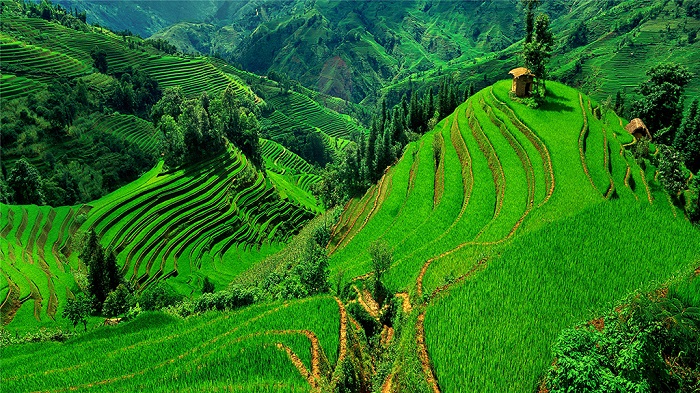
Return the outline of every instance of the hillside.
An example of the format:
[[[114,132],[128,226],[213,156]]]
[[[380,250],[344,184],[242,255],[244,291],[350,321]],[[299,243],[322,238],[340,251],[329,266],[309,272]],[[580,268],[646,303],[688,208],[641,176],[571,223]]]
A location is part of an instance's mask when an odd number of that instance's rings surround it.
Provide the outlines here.
[[[318,1],[313,3],[243,2],[225,5],[205,23],[178,23],[153,36],[166,39],[186,52],[216,53],[251,71],[263,74],[273,71],[285,73],[308,87],[355,102],[375,103],[386,94],[393,100],[412,88],[406,84],[412,78],[435,84],[441,75],[454,74],[464,89],[470,82],[482,87],[504,78],[506,69],[517,67],[523,15],[521,7],[513,2],[463,2],[441,1],[420,2],[408,1],[384,3]],[[644,70],[658,63],[672,60],[688,66],[697,74],[697,32],[700,28],[699,15],[689,11],[692,1],[681,2],[665,0],[623,1],[584,0],[571,4],[557,0],[544,0],[539,10],[550,15],[556,39],[556,48],[551,69],[552,75],[568,84],[582,87],[595,98],[602,100],[621,91],[631,95],[640,81],[638,70]],[[700,95],[700,83],[696,77],[686,94],[690,97]]]
[[[226,313],[210,313],[177,322],[164,314],[145,314],[125,326],[99,329],[65,344],[35,344],[5,351],[3,383],[22,391],[77,389],[170,391],[233,386],[246,391],[301,391],[352,388],[391,391],[528,391],[535,387],[549,364],[549,348],[560,329],[594,318],[636,290],[647,291],[694,270],[700,263],[699,247],[678,247],[678,239],[689,245],[700,244],[700,234],[677,211],[654,178],[654,166],[640,167],[624,146],[636,142],[620,127],[625,121],[576,90],[554,82],[548,84],[550,94],[543,108],[534,111],[508,97],[509,81],[502,81],[474,95],[421,139],[409,144],[401,158],[365,196],[349,201],[333,231],[329,246],[331,275],[346,283],[341,298],[319,297],[284,303],[267,302]],[[373,296],[369,246],[376,238],[385,240],[395,258],[382,280],[397,297],[384,302]],[[138,198],[113,196],[92,206],[83,225],[96,221],[103,232],[116,231],[129,239],[128,227],[110,224],[121,214],[118,206],[139,206]],[[265,154],[279,173],[294,170],[296,158],[269,141],[264,149],[280,153]],[[178,247],[180,256],[210,250],[213,257],[220,246],[205,247],[195,238]],[[134,250],[148,255],[148,248],[157,246],[155,256],[171,247],[137,241]],[[26,373],[21,360],[35,355],[47,360]],[[148,350],[176,340],[178,344],[157,356]],[[154,188],[160,183],[146,177],[134,189]],[[43,219],[15,217],[20,227]],[[96,357],[85,351],[96,344],[103,354]],[[32,286],[22,291],[22,298],[32,298]],[[237,367],[220,367],[234,359]],[[159,269],[167,274],[170,259]],[[145,273],[132,264],[133,275]],[[56,243],[51,235],[43,248]],[[394,319],[383,318],[393,308]],[[12,238],[12,228],[2,234]]]
[[[0,121],[0,387],[12,392],[170,392],[174,391],[452,393],[462,392],[691,391],[700,390],[700,182],[695,155],[700,147],[700,111],[697,100],[679,118],[669,119],[689,75],[681,66],[660,66],[659,86],[647,84],[668,113],[652,114],[646,125],[676,121],[669,132],[648,139],[626,130],[633,93],[648,68],[673,59],[700,75],[695,32],[700,31],[700,0],[542,0],[539,10],[549,12],[557,39],[542,97],[516,98],[506,72],[520,64],[521,1],[235,1],[169,2],[61,0],[68,10],[47,2],[0,0]],[[86,18],[149,33],[168,26],[149,39],[86,23]],[[687,98],[700,92],[698,75],[686,87]]]
[[[634,142],[621,126],[625,121],[605,109],[600,120],[594,114],[599,104],[579,92],[556,83],[548,83],[550,98],[541,110],[533,110],[508,98],[509,81],[503,81],[476,94],[419,141],[410,144],[397,164],[363,197],[349,202],[329,244],[332,271],[345,271],[351,278],[372,272],[368,250],[373,240],[383,239],[390,247],[395,260],[382,279],[391,291],[404,292],[404,310],[412,310],[403,328],[416,327],[400,345],[386,382],[397,391],[414,390],[408,382],[416,366],[425,369],[425,390],[442,391],[526,391],[535,386],[547,365],[549,346],[560,329],[592,317],[633,291],[649,289],[700,265],[700,247],[678,247],[676,239],[688,239],[687,245],[697,245],[700,234],[684,220],[654,179],[654,167],[640,168],[623,145]]]
[[[224,89],[260,107],[273,107],[255,94],[242,78],[248,75],[217,59],[169,56],[138,37],[120,35],[75,21],[73,28],[53,21],[25,17],[16,2],[4,3],[1,38],[3,75],[0,87],[3,113],[2,180],[22,157],[44,174],[46,183],[68,178],[67,184],[82,176],[80,185],[72,184],[83,196],[82,202],[71,206],[0,205],[3,219],[0,229],[2,324],[21,331],[60,324],[60,316],[67,299],[86,289],[84,280],[87,268],[78,258],[84,235],[94,228],[104,247],[114,252],[125,277],[140,290],[166,280],[180,293],[188,295],[200,289],[205,275],[221,288],[256,262],[279,250],[283,244],[322,208],[311,190],[320,179],[317,168],[285,147],[271,140],[260,139],[261,155],[269,170],[261,173],[239,149],[230,145],[225,151],[177,168],[163,168],[163,136],[147,116],[99,107],[100,112],[85,114],[55,136],[47,136],[42,128],[51,129],[38,113],[27,116],[27,106],[54,94],[57,80],[67,86],[85,86],[90,97],[109,96],[129,69],[139,68],[162,88],[181,86],[185,98],[194,98],[205,92],[216,98]],[[300,125],[301,134],[314,133],[331,159],[347,145],[352,134],[364,132],[354,120],[319,105],[304,94],[293,91],[280,93],[276,82],[271,81],[267,87],[275,109],[261,119],[262,127],[280,131],[271,138],[284,135],[290,124]],[[95,192],[96,183],[114,181],[113,173],[125,171],[133,157],[113,153],[114,146],[154,158],[144,171],[134,174],[136,180],[105,195]],[[96,72],[91,53],[104,50],[110,74]],[[66,168],[52,179],[45,175],[58,168]]]

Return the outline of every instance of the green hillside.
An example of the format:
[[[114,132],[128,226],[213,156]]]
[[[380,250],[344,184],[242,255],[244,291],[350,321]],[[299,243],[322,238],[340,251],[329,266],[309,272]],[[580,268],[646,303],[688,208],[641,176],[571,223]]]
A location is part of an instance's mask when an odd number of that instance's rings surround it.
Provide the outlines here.
[[[80,204],[69,206],[1,205],[0,251],[2,255],[2,324],[21,331],[60,324],[62,311],[68,299],[87,289],[84,280],[88,268],[79,259],[83,236],[94,228],[104,247],[114,252],[124,277],[140,291],[166,280],[177,292],[187,296],[201,289],[203,277],[209,277],[220,289],[254,263],[279,250],[288,239],[322,208],[311,191],[319,179],[318,170],[282,145],[263,139],[261,152],[269,170],[262,173],[235,146],[180,167],[166,168],[162,161],[135,174],[134,181],[106,195],[94,192],[101,182],[106,184],[143,154],[157,162],[164,150],[163,134],[143,113],[125,114],[108,107],[112,91],[119,88],[120,73],[137,66],[163,88],[181,86],[185,97],[198,97],[203,91],[215,98],[224,89],[259,106],[267,105],[234,73],[239,71],[217,59],[168,56],[135,36],[122,37],[105,30],[73,21],[74,27],[25,15],[9,7],[15,3],[3,3],[1,66],[4,72],[0,86],[3,113],[2,188],[9,173],[22,158],[37,168],[56,193],[69,194],[59,187],[73,186],[80,195]],[[305,131],[322,134],[321,128],[337,136],[325,138],[336,155],[349,141],[339,139],[362,130],[346,117],[323,107],[298,93],[289,92],[290,101],[279,97],[274,105],[292,116],[306,116],[316,129]],[[39,107],[34,115],[25,108],[54,94],[55,79],[67,84],[63,94],[70,94],[70,86],[85,86],[90,98],[99,97],[97,111],[82,116],[51,137],[53,120],[38,117],[46,110]],[[104,51],[110,74],[94,72],[92,54],[96,50]],[[137,152],[129,156],[112,152],[119,149]],[[273,120],[262,120],[271,127],[280,127]],[[52,170],[59,174],[49,179]]]
[[[324,296],[287,303],[270,303],[224,314],[211,313],[182,321],[162,313],[143,314],[135,323],[98,330],[66,343],[44,343],[3,348],[3,388],[18,392],[39,390],[54,391],[148,391],[157,392],[231,389],[250,392],[304,392],[313,387],[328,383],[327,377],[344,356],[347,347],[339,341],[339,329],[345,332],[349,325],[344,311],[332,297]],[[43,362],[32,364],[26,360],[40,357]]]
[[[205,23],[181,23],[173,25],[154,35],[168,40],[183,50],[208,54],[217,53],[251,71],[264,74],[270,71],[283,72],[310,88],[356,102],[376,103],[386,94],[393,100],[412,88],[407,85],[411,77],[436,85],[440,75],[454,74],[464,89],[470,82],[482,87],[504,78],[506,71],[519,65],[518,43],[524,32],[522,27],[523,9],[515,2],[406,1],[383,3],[318,1],[312,4],[265,2],[242,2],[223,6]],[[694,38],[700,28],[699,15],[693,11],[693,1],[647,0],[602,1],[586,0],[571,4],[558,0],[543,0],[540,10],[549,14],[556,37],[556,49],[551,70],[554,76],[564,82],[583,88],[600,101],[621,90],[633,96],[632,88],[639,84],[639,72],[661,62],[675,61],[688,66],[697,74],[698,39]],[[700,82],[696,79],[686,94],[690,97],[700,94]],[[575,42],[570,41],[582,22],[586,32]]]
[[[528,391],[537,385],[549,364],[549,348],[561,329],[593,319],[634,292],[652,290],[699,267],[700,248],[678,246],[678,238],[686,244],[700,244],[700,233],[683,218],[654,178],[655,167],[640,168],[625,146],[636,142],[621,126],[625,121],[574,89],[550,81],[546,104],[536,111],[509,98],[510,81],[502,81],[476,94],[419,140],[409,144],[401,158],[365,196],[349,201],[333,230],[329,244],[331,276],[343,270],[347,285],[341,300],[323,296],[284,303],[266,302],[235,311],[210,313],[180,321],[161,313],[144,314],[125,326],[98,329],[68,342],[10,347],[3,357],[3,383],[20,391],[77,389],[183,391],[232,387],[245,391],[325,391],[347,386],[370,386],[383,391]],[[72,234],[93,226],[119,254],[127,277],[141,285],[163,278],[185,292],[204,274],[226,283],[278,248],[263,245],[258,257],[228,252],[234,248],[244,249],[276,236],[275,226],[305,212],[284,200],[267,199],[268,180],[245,174],[245,157],[233,152],[184,171],[160,174],[157,168],[133,184],[90,205],[74,208],[7,208],[11,221],[2,229],[3,255],[13,263],[3,265],[5,311],[19,303],[16,320],[49,319],[63,300],[79,290],[70,273],[82,268],[68,252]],[[383,238],[395,258],[382,280],[397,298],[386,306],[372,294],[369,244]],[[265,158],[273,172],[285,181],[304,165],[296,156],[273,142],[261,140]],[[47,359],[27,372],[22,360],[35,355]],[[236,208],[249,220],[240,230],[228,229],[240,224]],[[381,316],[392,306],[397,316],[389,322]],[[142,354],[163,346],[170,349],[156,356]],[[347,385],[349,373],[355,373],[358,385]],[[96,344],[103,355],[92,356]],[[222,367],[234,360],[237,367]]]
[[[682,113],[681,96],[697,97],[700,84],[682,65],[698,75],[700,0],[535,1],[551,18],[556,39],[547,80],[536,78],[538,96],[516,98],[507,71],[521,65],[523,5],[520,1],[277,2],[269,0],[181,2],[59,0],[61,4],[0,0],[0,119],[2,123],[0,161],[0,380],[3,392],[365,392],[400,393],[628,391],[697,391],[700,387],[700,182],[695,155],[700,147],[700,111],[697,100]],[[653,141],[627,129],[634,92],[650,67],[672,60],[646,86],[655,100],[643,121],[667,132],[652,129]],[[150,39],[85,23],[85,19],[143,33],[161,30]],[[540,30],[525,51],[547,40]]]
[[[253,169],[242,154],[232,151],[178,171],[162,172],[159,165],[135,182],[97,201],[82,206],[53,208],[49,207],[2,205],[3,215],[9,218],[0,235],[0,251],[3,256],[4,293],[3,320],[6,325],[16,319],[12,326],[52,326],[67,298],[82,289],[76,274],[86,272],[86,267],[79,262],[77,256],[82,236],[93,228],[105,247],[115,252],[124,277],[141,289],[165,279],[182,293],[189,294],[201,287],[201,279],[206,276],[223,286],[264,256],[277,250],[283,242],[312,216],[310,209],[317,209],[313,197],[296,190],[307,198],[305,208],[293,198],[297,183],[281,183],[288,188],[287,197],[281,198],[272,181]],[[284,223],[284,232],[278,230]]]
[[[344,270],[351,276],[362,276],[371,271],[369,243],[381,238],[389,244],[395,260],[382,279],[392,291],[406,292],[412,306],[418,346],[400,347],[406,351],[425,351],[431,363],[423,363],[427,381],[437,381],[440,391],[526,391],[535,386],[550,361],[547,356],[553,339],[560,330],[582,320],[590,319],[634,291],[650,289],[679,274],[691,271],[700,263],[699,247],[678,247],[677,238],[689,245],[698,244],[700,234],[686,222],[654,180],[654,168],[641,169],[623,146],[633,141],[621,127],[624,121],[606,109],[599,120],[593,113],[598,104],[575,90],[549,82],[550,96],[542,109],[533,110],[508,98],[509,81],[503,81],[476,94],[416,143],[410,144],[397,164],[365,196],[349,202],[329,244],[332,271]],[[415,360],[413,365],[400,356],[387,377],[397,391],[409,390],[406,374],[422,363]],[[637,234],[654,234],[642,240]]]

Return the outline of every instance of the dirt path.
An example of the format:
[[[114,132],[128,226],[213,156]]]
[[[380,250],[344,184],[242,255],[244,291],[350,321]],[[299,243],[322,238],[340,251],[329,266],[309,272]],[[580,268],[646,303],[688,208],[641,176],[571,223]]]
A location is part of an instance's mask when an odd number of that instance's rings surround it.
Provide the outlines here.
[[[335,297],[335,299],[338,305],[340,314],[339,341],[339,353],[337,363],[337,365],[341,365],[345,358],[347,353],[347,337],[348,317],[347,312],[342,302],[339,298]]]
[[[352,220],[348,225],[347,229],[343,235],[335,246],[329,253],[330,256],[337,251],[345,241],[348,236],[352,231],[352,230],[359,219],[365,211],[370,200],[378,198],[380,191],[381,184],[373,187],[372,197],[368,198],[366,200],[357,214]],[[384,178],[382,176],[382,181]]]
[[[583,120],[584,124],[581,131],[579,135],[578,143],[578,147],[580,155],[580,158],[583,170],[586,176],[594,190],[603,195],[603,194],[596,186],[589,171],[586,161],[584,146],[585,141],[589,132],[589,128],[587,116],[581,93],[579,93],[579,100],[582,111]]]
[[[396,293],[396,296],[402,299],[402,307],[403,311],[405,314],[409,314],[412,310],[412,306],[410,302],[410,296],[405,292],[398,292],[400,293]]]
[[[314,379],[299,357],[292,351],[292,349],[285,345],[280,342],[276,343],[277,348],[286,352],[290,360],[298,370],[304,379],[306,379],[313,389],[317,389],[318,387]]]
[[[643,185],[644,185],[647,195],[649,203],[652,204],[653,204],[653,198],[647,181],[643,170],[641,169],[640,168],[640,173]]]
[[[429,357],[425,341],[425,332],[424,327],[425,311],[418,316],[417,326],[416,324],[418,352],[422,367],[426,377],[427,382],[433,393],[440,393],[440,391]]]

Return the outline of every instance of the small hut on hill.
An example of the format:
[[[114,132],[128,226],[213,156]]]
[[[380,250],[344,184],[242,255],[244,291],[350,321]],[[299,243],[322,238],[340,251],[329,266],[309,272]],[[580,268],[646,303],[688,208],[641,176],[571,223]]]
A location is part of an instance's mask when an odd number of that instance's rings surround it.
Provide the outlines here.
[[[533,84],[535,76],[530,70],[524,67],[521,67],[513,69],[508,73],[513,76],[512,88],[511,91],[518,97],[525,97],[529,96],[532,92]]]
[[[642,138],[646,138],[650,140],[652,139],[651,135],[648,129],[641,119],[635,117],[625,128],[628,133],[632,134],[635,138],[639,139]]]

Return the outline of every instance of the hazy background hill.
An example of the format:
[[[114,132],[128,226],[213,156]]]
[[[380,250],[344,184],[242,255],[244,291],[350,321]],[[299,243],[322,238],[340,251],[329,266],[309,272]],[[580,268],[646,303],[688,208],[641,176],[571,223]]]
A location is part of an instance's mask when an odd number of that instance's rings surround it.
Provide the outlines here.
[[[62,5],[88,9],[88,22],[97,22],[118,30],[127,29],[139,34],[168,40],[183,52],[215,54],[244,69],[258,74],[283,73],[314,90],[358,103],[374,104],[383,96],[394,102],[402,95],[425,85],[436,85],[441,75],[452,74],[464,90],[471,82],[478,88],[507,77],[507,70],[519,63],[517,42],[524,36],[521,1],[511,0],[485,1],[299,1],[272,1],[264,0],[175,2],[145,1],[119,1],[119,7],[109,7],[109,1],[61,0]],[[603,99],[620,91],[633,95],[632,88],[641,82],[643,72],[653,64],[671,60],[689,66],[696,74],[700,73],[697,33],[700,28],[700,1],[696,0],[543,0],[540,10],[550,16],[557,41],[555,54],[550,68],[555,79],[584,89],[595,97]],[[690,96],[700,94],[700,83],[697,78],[687,89]],[[409,82],[419,78],[424,82],[416,87]]]
[[[191,1],[177,0],[173,1],[163,0],[57,0],[53,2],[59,4],[68,9],[72,8],[87,12],[87,21],[92,24],[97,23],[116,31],[128,30],[145,38],[176,23],[184,21],[203,21],[216,12],[224,1],[220,0],[201,0]]]

